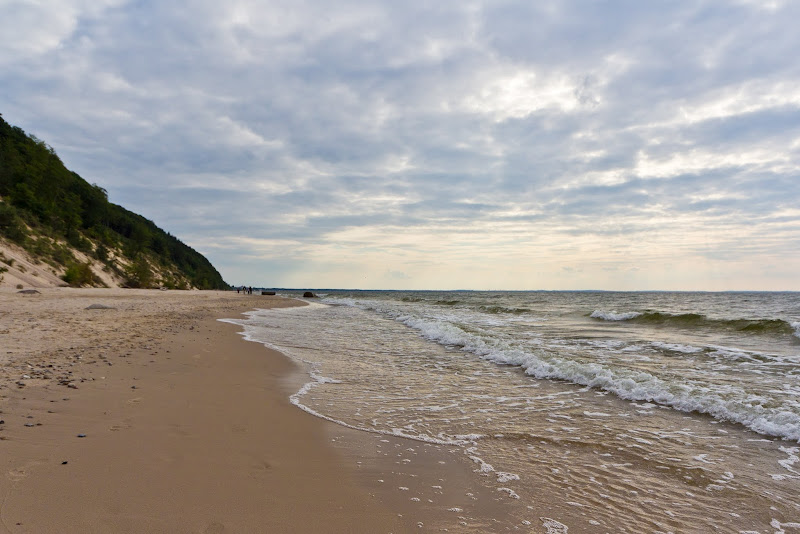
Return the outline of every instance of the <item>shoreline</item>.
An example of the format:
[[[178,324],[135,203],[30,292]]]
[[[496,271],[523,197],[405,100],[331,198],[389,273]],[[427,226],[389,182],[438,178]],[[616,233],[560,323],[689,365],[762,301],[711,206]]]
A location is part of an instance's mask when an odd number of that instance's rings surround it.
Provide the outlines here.
[[[409,532],[406,522],[356,481],[356,471],[330,443],[328,423],[303,412],[288,402],[287,382],[298,379],[298,368],[287,356],[241,338],[238,326],[219,321],[258,307],[282,306],[291,301],[277,297],[244,296],[226,292],[180,292],[52,289],[29,297],[5,291],[0,294],[5,313],[0,315],[3,348],[0,387],[0,466],[0,532],[254,532],[258,531],[303,532]],[[87,302],[99,303],[112,309],[87,310]]]
[[[539,518],[532,510],[544,513],[552,505],[547,498],[533,506],[525,505],[521,514],[519,501],[500,491],[491,483],[493,479],[469,453],[464,444],[438,443],[356,427],[316,412],[293,398],[310,384],[318,384],[311,374],[309,365],[279,351],[275,351],[259,341],[247,338],[241,329],[238,334],[249,343],[263,347],[283,357],[298,372],[284,378],[284,396],[297,411],[320,422],[324,427],[327,445],[335,449],[344,465],[360,487],[366,490],[373,500],[392,512],[403,527],[397,532],[445,532],[476,533],[517,531],[528,532],[552,532],[544,525],[552,519],[540,517],[541,529],[525,517]]]

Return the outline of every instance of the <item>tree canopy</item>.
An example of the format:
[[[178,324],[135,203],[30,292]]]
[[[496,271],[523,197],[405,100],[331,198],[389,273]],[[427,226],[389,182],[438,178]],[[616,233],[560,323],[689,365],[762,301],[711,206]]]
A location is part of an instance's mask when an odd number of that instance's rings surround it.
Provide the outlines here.
[[[0,115],[0,198],[0,235],[24,246],[31,243],[27,236],[27,228],[35,228],[43,234],[62,238],[78,250],[94,254],[100,261],[108,261],[108,249],[119,249],[135,265],[142,255],[165,266],[174,266],[187,278],[192,286],[202,289],[229,289],[219,273],[205,257],[170,234],[162,230],[151,221],[109,201],[107,193],[102,187],[90,183],[65,167],[52,147],[36,137],[25,133],[21,128],[9,125]]]

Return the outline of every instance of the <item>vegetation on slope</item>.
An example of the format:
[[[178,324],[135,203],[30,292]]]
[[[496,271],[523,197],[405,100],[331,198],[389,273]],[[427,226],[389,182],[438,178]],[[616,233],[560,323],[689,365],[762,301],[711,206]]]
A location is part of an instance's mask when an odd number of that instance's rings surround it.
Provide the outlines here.
[[[53,149],[44,142],[5,122],[0,114],[0,236],[19,245],[41,260],[67,269],[62,278],[72,285],[98,285],[87,263],[77,260],[74,250],[96,259],[124,280],[129,287],[194,287],[202,289],[229,289],[220,274],[205,257],[173,236],[157,227],[153,222],[108,201],[104,188],[89,183],[65,167]]]

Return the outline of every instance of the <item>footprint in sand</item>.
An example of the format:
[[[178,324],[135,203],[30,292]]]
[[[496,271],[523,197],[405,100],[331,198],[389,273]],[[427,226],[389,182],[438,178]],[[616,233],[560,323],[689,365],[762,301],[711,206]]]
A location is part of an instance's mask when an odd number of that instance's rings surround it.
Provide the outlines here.
[[[109,430],[114,432],[124,430],[128,430],[132,428],[132,419],[126,418],[116,424],[109,426]]]
[[[251,466],[249,473],[250,478],[258,480],[263,478],[264,476],[272,467],[270,463],[266,461],[255,461]]]
[[[223,524],[215,522],[213,522],[205,529],[204,534],[220,534],[225,532],[225,528]]]
[[[33,461],[27,463],[23,465],[8,471],[7,476],[12,482],[17,482],[25,478],[29,475],[31,468],[43,462],[39,461]]]
[[[26,471],[22,468],[13,469],[7,473],[8,478],[13,482],[16,482],[25,478],[27,475]]]

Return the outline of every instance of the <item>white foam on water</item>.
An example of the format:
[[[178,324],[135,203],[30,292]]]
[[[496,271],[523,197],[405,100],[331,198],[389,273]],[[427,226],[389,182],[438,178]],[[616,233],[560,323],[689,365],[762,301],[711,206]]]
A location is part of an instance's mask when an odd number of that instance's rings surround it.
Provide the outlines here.
[[[792,328],[794,329],[794,333],[793,335],[799,338],[800,338],[800,321],[796,321],[798,322],[794,322],[790,323]]]
[[[800,461],[800,458],[797,453],[800,452],[800,448],[796,447],[780,447],[781,452],[787,453],[787,458],[783,460],[778,461],[779,465],[791,473],[791,475],[781,474],[775,474],[771,475],[774,480],[800,479],[800,473],[793,466]]]
[[[770,525],[772,528],[776,529],[774,534],[786,534],[785,528],[790,528],[794,530],[796,529],[800,529],[800,523],[794,522],[781,523],[778,519],[772,519]]]
[[[458,434],[453,436],[456,441],[463,442],[472,442],[487,437],[483,434]]]
[[[717,419],[735,422],[759,433],[800,442],[800,411],[783,405],[776,406],[772,398],[757,395],[737,386],[729,385],[723,387],[690,379],[683,379],[679,382],[669,382],[650,373],[636,369],[614,367],[601,363],[576,361],[537,349],[529,350],[517,347],[502,339],[485,337],[465,330],[439,317],[425,318],[402,314],[390,313],[396,320],[419,331],[425,338],[446,346],[455,346],[498,364],[521,367],[527,374],[536,378],[563,380],[613,393],[622,399],[652,402],[686,412],[699,412],[708,414]],[[753,358],[752,352],[745,357]]]
[[[643,314],[639,312],[626,312],[620,313],[616,312],[612,312],[601,310],[594,310],[590,316],[592,318],[599,319],[607,321],[626,321],[638,317]]]
[[[518,494],[511,489],[505,487],[504,487],[497,488],[497,492],[498,491],[507,493],[510,498],[514,499],[518,499],[520,498]]]
[[[657,348],[683,353],[690,354],[701,352],[704,350],[703,348],[680,344],[674,343],[668,343],[655,341],[650,344]]]
[[[568,534],[568,527],[562,523],[550,518],[544,517],[540,517],[547,534]]]
[[[489,474],[495,472],[494,467],[490,464],[486,462],[480,457],[473,454],[471,454],[475,451],[475,447],[470,447],[467,451],[471,460],[479,465],[477,472],[488,475]]]
[[[476,471],[484,475],[494,474],[498,483],[503,483],[511,481],[516,481],[520,480],[520,476],[516,474],[499,471],[496,471],[494,467],[475,454],[476,448],[474,446],[466,449],[466,453],[471,460],[479,465],[479,467]]]
[[[520,480],[520,476],[516,474],[503,472],[497,472],[497,482],[503,483],[511,481]]]
[[[775,357],[762,352],[741,349],[733,347],[729,347],[716,345],[709,345],[708,348],[714,350],[708,354],[713,357],[718,357],[726,360],[739,361],[751,361],[756,362],[768,360],[778,360]]]

